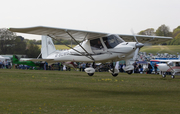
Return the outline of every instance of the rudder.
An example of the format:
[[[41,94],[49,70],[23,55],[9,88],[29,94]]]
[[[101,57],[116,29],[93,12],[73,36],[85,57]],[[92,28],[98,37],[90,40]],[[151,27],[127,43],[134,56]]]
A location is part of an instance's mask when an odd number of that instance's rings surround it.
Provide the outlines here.
[[[45,58],[49,55],[55,51],[56,51],[56,49],[52,40],[53,39],[47,36],[42,36],[41,46],[42,44],[41,50],[42,58]]]

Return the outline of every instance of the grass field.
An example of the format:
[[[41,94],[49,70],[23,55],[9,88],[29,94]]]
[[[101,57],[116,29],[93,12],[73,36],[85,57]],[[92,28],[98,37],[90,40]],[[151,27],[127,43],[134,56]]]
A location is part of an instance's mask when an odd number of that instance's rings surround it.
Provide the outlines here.
[[[160,45],[155,45],[153,46],[145,46],[139,51],[143,52],[152,53],[154,54],[159,53],[166,53],[173,54],[177,54],[178,51],[180,54],[180,49],[179,51],[180,47],[179,45],[162,45],[164,46]]]
[[[162,45],[164,46],[160,45],[154,45],[152,46],[145,46],[139,51],[144,52],[156,54],[157,52],[160,53],[166,53],[173,54],[177,54],[178,51],[180,54],[180,46],[178,45]],[[69,49],[67,46],[63,45],[55,45],[56,49],[60,49],[58,50],[63,49]],[[41,45],[38,46],[41,48]],[[73,47],[75,46],[74,44]]]
[[[64,114],[68,113],[75,114],[85,114],[83,113],[91,114],[117,114],[121,113],[126,114],[134,113],[139,114],[155,114],[153,113],[160,114],[180,114],[180,77],[176,76],[176,79],[171,79],[169,75],[164,79],[159,75],[135,74],[130,75],[123,73],[120,74],[116,77],[112,77],[110,73],[104,72],[96,72],[93,77],[88,76],[85,72],[65,71],[52,71],[34,70],[30,70],[0,69],[0,114],[38,114],[43,113],[52,114]]]

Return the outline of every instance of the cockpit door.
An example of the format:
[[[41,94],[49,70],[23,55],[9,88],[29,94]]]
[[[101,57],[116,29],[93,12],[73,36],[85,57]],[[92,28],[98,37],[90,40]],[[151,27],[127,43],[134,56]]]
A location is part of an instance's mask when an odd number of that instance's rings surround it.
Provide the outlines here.
[[[104,41],[103,43],[101,38],[96,38],[98,39],[94,39],[90,40],[90,44],[92,51],[96,54],[100,53],[104,53],[107,52],[107,48],[105,46]]]

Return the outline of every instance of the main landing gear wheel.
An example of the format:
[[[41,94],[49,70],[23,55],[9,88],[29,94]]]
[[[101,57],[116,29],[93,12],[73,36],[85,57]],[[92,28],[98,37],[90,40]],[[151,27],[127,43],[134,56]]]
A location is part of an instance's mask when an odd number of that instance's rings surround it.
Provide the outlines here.
[[[93,76],[95,71],[95,69],[90,67],[88,68],[86,68],[85,71],[89,76]]]
[[[164,74],[161,76],[164,78],[167,76]]]
[[[93,76],[95,74],[93,73],[88,73],[89,76]]]
[[[119,73],[114,73],[116,74],[112,73],[112,76],[116,77],[118,74]]]
[[[132,74],[133,70],[130,70],[125,72],[129,73],[127,74]]]
[[[173,79],[176,77],[173,75],[170,77]]]

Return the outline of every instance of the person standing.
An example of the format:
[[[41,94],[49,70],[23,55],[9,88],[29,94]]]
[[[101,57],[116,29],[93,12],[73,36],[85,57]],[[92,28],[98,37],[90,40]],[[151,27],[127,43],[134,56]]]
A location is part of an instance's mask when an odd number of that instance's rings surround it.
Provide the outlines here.
[[[142,66],[139,62],[138,69],[139,67],[139,72],[142,73]]]
[[[84,63],[82,63],[82,69],[83,73],[85,68],[86,68],[86,64]]]
[[[79,63],[79,71],[82,71],[82,63]]]
[[[6,59],[5,64],[5,68],[8,69],[8,61]]]
[[[148,70],[147,74],[151,74],[152,70],[152,67],[150,63],[148,63]]]
[[[157,74],[157,64],[156,63],[154,64],[155,74]]]
[[[2,63],[0,59],[0,68],[2,68]]]
[[[46,70],[46,61],[44,64],[44,70]]]

